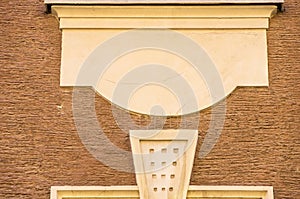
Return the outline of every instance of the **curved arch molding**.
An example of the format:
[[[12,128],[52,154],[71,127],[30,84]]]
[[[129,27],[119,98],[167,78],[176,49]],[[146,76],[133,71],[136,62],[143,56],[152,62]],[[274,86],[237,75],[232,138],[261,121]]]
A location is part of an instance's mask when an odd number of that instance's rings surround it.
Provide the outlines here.
[[[266,32],[269,27],[269,19],[277,13],[277,7],[272,5],[239,5],[223,6],[219,5],[209,6],[190,5],[156,6],[147,5],[139,6],[91,6],[53,5],[52,12],[59,20],[62,33],[62,52],[60,86],[91,86],[102,96],[119,106],[128,110],[140,113],[154,115],[181,115],[199,111],[212,105],[227,96],[238,86],[268,86],[268,61]]]

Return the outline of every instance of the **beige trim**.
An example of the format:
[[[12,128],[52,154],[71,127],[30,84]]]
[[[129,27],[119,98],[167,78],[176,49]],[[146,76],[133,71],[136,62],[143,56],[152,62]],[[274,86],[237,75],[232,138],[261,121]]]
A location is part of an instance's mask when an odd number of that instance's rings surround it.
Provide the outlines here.
[[[133,198],[139,199],[139,194],[137,186],[52,186],[50,199],[73,199],[100,198],[98,199],[104,198],[108,199],[119,198]],[[248,198],[257,199],[274,199],[272,186],[189,186],[187,197],[187,199],[197,198],[198,199],[203,198],[220,199],[224,198],[225,199],[230,197],[232,199],[250,199]]]
[[[60,22],[60,28],[63,29],[116,29],[139,28],[162,28],[185,29],[247,29],[256,29],[269,28],[269,24],[267,18],[250,19],[228,19],[230,18],[222,19],[202,19],[192,18],[187,20],[183,18],[175,19],[171,21],[168,19],[161,19],[147,18],[143,19],[127,18],[118,19],[112,18],[101,18],[103,19],[91,18],[87,19],[81,18],[63,18]]]
[[[158,198],[162,199],[167,198],[186,198],[188,188],[193,165],[198,135],[198,130],[185,130],[181,129],[179,130],[130,130],[130,136],[131,146],[133,157],[137,183],[141,194],[141,199]],[[150,161],[153,161],[153,165],[150,165]],[[154,151],[150,152],[149,153],[149,149]],[[164,162],[164,166],[160,164]],[[153,179],[153,175],[155,175],[155,179]],[[162,151],[164,148],[165,152]]]
[[[52,13],[60,19],[60,28],[65,29],[69,28],[76,29],[116,29],[139,28],[158,28],[195,29],[239,29],[250,28],[254,29],[263,28],[268,28],[268,19],[276,14],[277,10],[276,6],[193,6],[138,6],[52,6]]]
[[[51,192],[50,199],[64,199],[79,198],[77,199],[90,197],[99,198],[129,198],[127,197],[135,198],[139,198],[139,195],[137,186],[52,186],[51,188]]]
[[[273,187],[271,186],[190,186],[189,189],[187,198],[208,198],[206,197],[215,198],[229,198],[227,197],[239,199],[246,198],[270,199],[274,199],[273,193]]]
[[[62,31],[62,53],[60,86],[88,86],[92,87],[105,98],[121,107],[131,111],[146,114],[160,114],[151,113],[151,107],[159,104],[164,110],[166,115],[184,115],[207,108],[228,95],[238,86],[268,86],[268,68],[267,41],[266,32],[269,27],[269,19],[278,12],[275,5],[267,5],[253,6],[249,5],[229,6],[76,6],[56,5],[52,7],[53,14],[58,17]],[[171,29],[189,38],[202,48],[215,66],[220,76],[224,89],[224,95],[213,101],[204,78],[206,74],[198,75],[196,69],[186,60],[167,52],[145,49],[141,49],[116,58],[102,75],[98,82],[94,82],[92,86],[90,82],[76,82],[82,66],[89,57],[97,48],[110,39],[114,40],[116,36],[133,29],[143,29],[149,32],[164,29]],[[183,110],[179,100],[180,96],[176,96],[171,92],[158,86],[148,86],[134,91],[126,105],[113,101],[113,93],[119,82],[124,75],[140,66],[151,63],[157,63],[170,68],[178,74],[191,86],[197,103],[195,108]],[[154,40],[159,41],[167,38],[159,37]]]
[[[267,5],[253,6],[249,5],[245,6],[181,6],[74,6],[60,5],[52,6],[52,13],[60,18],[125,18],[123,17],[132,18],[171,18],[169,17],[175,18],[179,17],[186,18],[269,18],[275,15],[277,11],[277,7],[273,5]]]

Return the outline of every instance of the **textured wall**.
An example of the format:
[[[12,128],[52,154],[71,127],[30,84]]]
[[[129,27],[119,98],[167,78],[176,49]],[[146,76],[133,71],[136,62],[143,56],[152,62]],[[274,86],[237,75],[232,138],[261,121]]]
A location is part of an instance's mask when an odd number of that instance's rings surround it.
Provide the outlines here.
[[[0,35],[0,75],[1,87],[0,94],[1,110],[0,126],[1,130],[0,147],[0,198],[49,198],[51,185],[135,185],[135,180],[134,174],[116,171],[104,165],[91,156],[82,144],[77,134],[72,115],[72,89],[59,87],[61,34],[58,28],[58,22],[53,16],[46,14],[43,0],[1,0],[0,5],[1,30]],[[300,92],[298,87],[300,74],[300,3],[296,0],[285,0],[286,11],[281,13],[271,20],[271,27],[268,33],[269,51],[269,72],[270,88],[239,88],[226,99],[227,109],[226,118],[221,137],[215,147],[207,157],[203,159],[196,158],[191,181],[192,185],[265,185],[274,186],[275,198],[300,198]],[[111,112],[111,105],[101,97],[95,96],[95,102],[99,121],[106,133],[113,143],[123,149],[130,150],[128,134],[121,131],[113,120]],[[212,110],[208,109],[198,114],[190,115],[186,118],[191,122],[184,123],[184,128],[193,127],[194,122],[200,121],[199,133],[200,143],[197,149],[198,151],[208,126]],[[131,114],[137,125],[145,125],[150,119],[143,115]],[[180,118],[168,118],[164,128],[176,128],[180,122]],[[88,89],[88,93],[94,92]]]

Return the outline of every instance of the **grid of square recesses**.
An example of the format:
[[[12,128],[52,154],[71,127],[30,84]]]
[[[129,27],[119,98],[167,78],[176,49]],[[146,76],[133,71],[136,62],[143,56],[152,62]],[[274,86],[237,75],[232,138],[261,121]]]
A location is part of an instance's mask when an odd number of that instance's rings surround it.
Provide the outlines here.
[[[180,179],[183,177],[181,171],[183,171],[185,167],[185,157],[184,153],[186,145],[186,141],[154,140],[156,141],[147,140],[149,141],[141,141],[140,143],[143,155],[143,165],[145,169],[146,175],[146,187],[148,187],[148,198],[173,198],[180,194],[181,186],[182,183]]]
[[[141,198],[157,198],[161,199],[174,198],[185,198],[187,193],[195,152],[198,135],[198,130],[184,130],[180,129],[178,130],[140,130],[130,131],[130,137],[133,156],[138,187],[141,194]]]

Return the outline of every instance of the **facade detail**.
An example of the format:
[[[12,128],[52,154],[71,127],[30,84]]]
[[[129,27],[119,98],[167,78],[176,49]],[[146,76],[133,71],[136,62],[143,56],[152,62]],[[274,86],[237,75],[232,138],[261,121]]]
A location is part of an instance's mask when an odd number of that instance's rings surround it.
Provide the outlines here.
[[[144,199],[151,198],[169,199],[174,198],[186,198],[192,169],[196,146],[198,135],[198,130],[162,130],[158,131],[152,130],[138,130],[130,132],[131,145],[135,168],[136,176],[140,194],[140,198]]]
[[[109,187],[93,186],[52,186],[51,189],[51,199],[65,199],[63,198],[73,199],[100,198],[110,199],[117,198],[123,198],[140,199],[138,186],[113,186]],[[251,198],[260,199],[273,199],[273,188],[266,186],[189,186],[189,190],[187,194],[187,199],[204,199],[208,198],[213,199],[247,199]]]
[[[268,86],[268,72],[267,41],[266,32],[269,26],[269,20],[277,11],[277,5],[259,5],[253,6],[249,5],[235,6],[188,6],[184,5],[166,6],[88,6],[52,5],[52,13],[59,18],[62,34],[62,52],[60,85],[64,87],[71,86],[88,86],[92,87],[105,98],[117,105],[128,110],[144,114],[159,115],[161,113],[151,112],[151,107],[158,104],[162,106],[166,115],[182,115],[192,113],[211,106],[228,95],[238,86]],[[182,108],[182,103],[168,90],[153,85],[137,89],[131,86],[140,82],[119,83],[128,71],[133,71],[142,64],[147,65],[158,63],[166,66],[176,74],[166,73],[165,77],[168,81],[160,80],[167,84],[173,84],[174,76],[178,76],[186,81],[193,93],[193,97],[186,97],[185,93],[180,95],[187,98],[183,104],[196,104],[193,106]],[[165,31],[169,29],[195,43],[186,46],[183,41],[174,46],[170,46],[166,39],[162,39]],[[136,90],[129,101],[114,100],[114,91],[121,85],[120,90]],[[107,51],[111,52],[115,50],[110,44],[117,40],[115,45],[124,46],[124,52],[115,52],[118,58],[111,61],[109,57],[101,58]],[[133,42],[125,36],[121,40],[121,36],[131,29],[138,29],[137,33],[130,38],[142,38],[144,48]],[[216,94],[212,92],[216,88],[210,88],[210,83],[218,80],[222,91]],[[181,51],[197,53],[193,58],[184,55]],[[148,40],[159,42],[154,46],[148,44]],[[152,48],[163,48],[167,51],[157,51]],[[170,51],[183,54],[182,56],[175,55]],[[173,50],[178,45],[183,49]],[[100,59],[103,63],[99,64],[95,59]],[[131,44],[135,51],[129,50]]]
[[[211,106],[226,97],[238,86],[268,86],[268,67],[267,36],[266,32],[269,27],[269,19],[275,15],[278,9],[276,5],[216,5],[212,6],[194,5],[100,5],[86,5],[93,1],[73,1],[85,5],[60,5],[60,1],[49,1],[45,3],[54,3],[51,8],[53,14],[58,18],[62,32],[62,49],[60,85],[64,87],[72,86],[91,87],[102,96],[111,102],[127,110],[143,114],[161,116],[179,116],[199,111]],[[52,187],[51,199],[90,197],[97,198],[116,198],[167,199],[202,198],[256,198],[273,199],[272,187],[189,186],[199,130],[173,129],[171,130],[130,130],[130,139],[136,178],[137,186],[97,187]],[[164,112],[152,110],[156,105],[160,105]],[[183,93],[177,93],[176,87],[182,87]],[[143,70],[139,70],[138,66],[143,66]],[[133,74],[126,76],[129,71]],[[168,89],[170,85],[175,89]],[[183,85],[191,90],[185,89]]]
[[[0,146],[0,199],[212,199],[300,199],[300,91],[299,87],[300,73],[300,0],[2,0],[0,4],[0,77],[1,81],[0,102],[0,127],[1,131]]]

